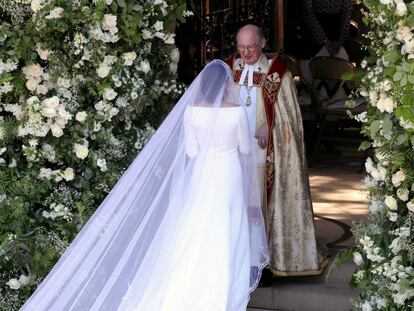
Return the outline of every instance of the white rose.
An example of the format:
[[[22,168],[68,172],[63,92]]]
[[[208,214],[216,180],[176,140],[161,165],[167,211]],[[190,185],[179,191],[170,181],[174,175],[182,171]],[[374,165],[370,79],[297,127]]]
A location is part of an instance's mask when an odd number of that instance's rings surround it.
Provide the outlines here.
[[[20,284],[24,286],[29,284],[30,282],[30,277],[23,274],[22,274],[19,279],[20,280],[18,280]]]
[[[44,178],[48,179],[49,181],[51,178],[52,170],[49,168],[41,168],[39,173],[37,177],[41,179]]]
[[[102,23],[102,27],[103,29],[108,31],[116,27],[117,23],[117,16],[116,16],[109,14],[105,14],[104,17],[104,19]]]
[[[117,94],[112,88],[105,88],[104,91],[103,98],[106,100],[110,101],[116,98]]]
[[[414,205],[413,201],[411,201],[406,204],[408,205],[406,205],[408,210],[412,212],[414,212]]]
[[[111,69],[112,68],[105,63],[100,63],[100,64],[96,71],[99,77],[101,78],[105,78],[109,73]]]
[[[148,40],[146,39],[151,39],[153,36],[152,32],[146,29],[145,28],[142,32],[142,35],[143,39]]]
[[[57,114],[57,110],[55,108],[51,108],[45,107],[43,108],[42,109],[42,115],[48,118],[54,118]]]
[[[12,289],[17,290],[19,289],[21,285],[19,281],[17,279],[13,278],[9,280],[6,284],[7,285]]]
[[[150,65],[148,61],[149,60],[145,60],[141,61],[139,66],[138,69],[138,70],[143,72],[144,74],[148,73],[151,69]]]
[[[37,88],[39,84],[37,80],[33,79],[28,79],[26,82],[26,88],[31,91],[34,92]]]
[[[392,178],[392,182],[395,187],[399,187],[404,180],[405,180],[406,176],[404,172],[405,171],[400,170],[393,174]]]
[[[362,304],[361,308],[362,306],[362,311],[372,311],[372,308],[369,302],[370,301],[366,301]]]
[[[52,19],[61,18],[62,16],[63,11],[64,13],[64,9],[60,7],[56,7],[51,11],[50,11],[49,15],[48,15],[44,18],[48,19]]]
[[[94,106],[97,111],[101,111],[106,107],[106,103],[105,102],[101,100],[102,101],[97,102]]]
[[[397,190],[397,195],[399,199],[403,201],[407,201],[409,197],[409,190],[407,189],[401,188]]]
[[[385,196],[385,198],[384,202],[386,206],[388,206],[390,210],[396,210],[398,206],[397,203],[396,199],[394,197],[390,196],[386,195],[388,196]]]
[[[61,127],[55,123],[50,126],[50,127],[52,134],[55,137],[61,137],[63,135],[63,131]]]
[[[48,98],[43,100],[42,103],[42,107],[52,108],[56,108],[57,109],[59,105],[59,97],[55,96]]]
[[[80,144],[75,144],[74,149],[76,156],[81,159],[85,159],[88,155],[89,151],[87,146]]]
[[[29,76],[33,77],[38,78],[42,76],[44,72],[43,73],[43,68],[38,64],[34,64],[27,66],[22,69],[23,73],[27,76]]]
[[[87,113],[84,111],[80,111],[79,113],[78,111],[75,117],[75,118],[78,122],[82,123],[86,120],[87,116]]]
[[[42,84],[39,84],[36,89],[36,93],[39,94],[46,95],[49,90],[47,86]]]
[[[49,50],[43,50],[40,43],[39,43],[35,46],[37,47],[36,50],[39,56],[42,60],[47,60],[49,56],[50,52]]]
[[[136,59],[137,55],[135,51],[131,51],[133,52],[128,52],[123,54],[122,56],[124,60],[124,64],[127,66],[131,66],[132,65],[134,60]]]
[[[31,8],[33,12],[37,12],[38,10],[42,8],[42,0],[32,0],[31,4]]]
[[[398,16],[403,16],[407,14],[407,7],[404,2],[398,2],[396,6],[396,10],[395,14]]]
[[[353,255],[353,259],[356,265],[358,265],[358,266],[362,264],[363,263],[363,259],[362,255],[358,252],[354,252]]]
[[[71,167],[67,168],[66,168],[64,172],[63,171],[64,178],[66,181],[70,181],[74,179],[74,172],[73,168],[69,168]]]

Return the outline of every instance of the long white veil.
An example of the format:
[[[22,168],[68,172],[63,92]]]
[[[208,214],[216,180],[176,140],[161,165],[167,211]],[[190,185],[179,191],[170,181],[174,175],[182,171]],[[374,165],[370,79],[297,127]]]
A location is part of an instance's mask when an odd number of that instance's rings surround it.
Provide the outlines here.
[[[55,266],[21,310],[29,311],[40,310],[133,310],[145,294],[152,291],[160,291],[165,284],[157,284],[157,288],[150,288],[150,280],[156,276],[167,279],[171,270],[180,258],[168,258],[168,254],[180,246],[180,225],[191,211],[191,205],[186,204],[193,193],[204,189],[197,189],[199,177],[195,166],[202,164],[209,144],[195,145],[188,144],[189,138],[184,127],[186,110],[193,106],[208,106],[214,110],[210,115],[206,132],[206,141],[213,131],[218,115],[219,108],[225,105],[240,105],[237,94],[233,93],[233,82],[231,70],[223,61],[214,60],[196,78],[147,144],[80,232]],[[246,155],[240,155],[241,159],[244,185],[240,191],[246,202],[249,223],[250,243],[250,292],[256,288],[263,268],[268,262],[267,244],[261,208],[262,196],[255,172],[255,150]],[[209,267],[199,267],[205,273],[215,273],[214,269]],[[148,310],[158,310],[153,306],[148,306]],[[204,241],[192,241],[197,244]]]

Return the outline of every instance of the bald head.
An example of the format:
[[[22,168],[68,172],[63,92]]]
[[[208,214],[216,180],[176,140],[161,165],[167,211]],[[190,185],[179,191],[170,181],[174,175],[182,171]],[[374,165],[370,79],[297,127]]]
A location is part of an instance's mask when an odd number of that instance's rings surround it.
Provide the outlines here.
[[[236,39],[238,39],[239,35],[242,33],[254,33],[257,35],[258,39],[265,39],[263,30],[262,29],[262,28],[256,25],[252,24],[247,24],[239,29],[236,35]]]
[[[262,54],[262,50],[264,47],[266,42],[261,28],[253,24],[249,24],[239,29],[236,37],[237,43],[237,49],[242,59],[246,64],[251,65],[255,64],[259,59]]]

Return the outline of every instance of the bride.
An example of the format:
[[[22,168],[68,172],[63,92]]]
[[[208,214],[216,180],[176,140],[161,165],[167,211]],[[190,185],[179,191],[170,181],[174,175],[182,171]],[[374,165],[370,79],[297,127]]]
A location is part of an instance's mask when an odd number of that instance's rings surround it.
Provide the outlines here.
[[[262,200],[255,174],[255,151],[250,141],[247,118],[243,107],[239,105],[238,95],[233,91],[233,81],[230,69],[223,61],[215,60],[206,66],[193,82],[166,119],[75,239],[49,274],[21,310],[77,310],[194,311],[241,311],[246,309],[250,293],[257,285],[262,269],[268,262],[267,246],[261,209]]]

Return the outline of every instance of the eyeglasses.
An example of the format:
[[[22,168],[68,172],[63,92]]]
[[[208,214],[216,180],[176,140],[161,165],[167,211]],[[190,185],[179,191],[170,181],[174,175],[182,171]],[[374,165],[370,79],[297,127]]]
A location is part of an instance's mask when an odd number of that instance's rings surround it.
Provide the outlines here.
[[[260,46],[260,42],[259,42],[254,45],[245,46],[241,45],[236,45],[236,47],[239,52],[243,52],[243,51],[247,50],[247,52],[251,52],[258,48]]]

